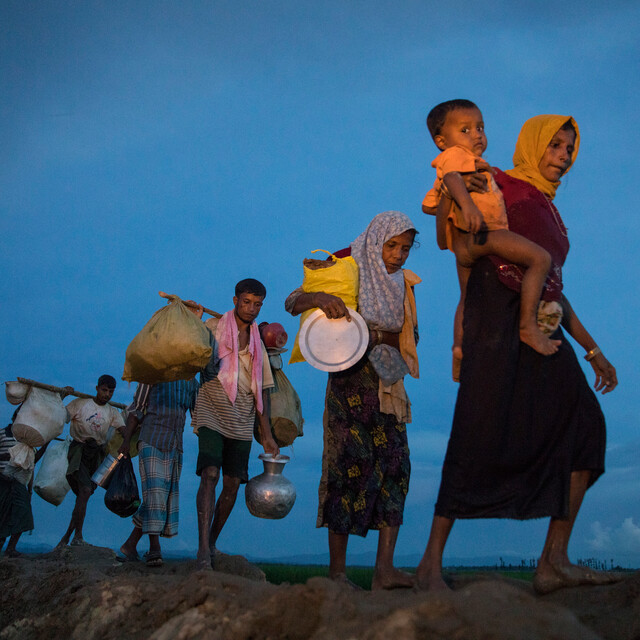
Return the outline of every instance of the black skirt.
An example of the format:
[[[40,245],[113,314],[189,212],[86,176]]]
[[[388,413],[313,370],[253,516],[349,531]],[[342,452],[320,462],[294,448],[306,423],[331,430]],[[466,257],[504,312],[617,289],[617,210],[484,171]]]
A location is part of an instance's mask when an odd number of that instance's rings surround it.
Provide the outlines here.
[[[604,417],[594,393],[589,386],[571,345],[560,329],[552,338],[563,340],[559,352],[550,356],[542,356],[519,340],[520,295],[499,283],[493,263],[484,258],[474,266],[468,283],[464,314],[463,358],[460,385],[435,514],[450,518],[503,518],[526,519],[543,517],[568,518],[570,476],[573,471],[590,470],[590,486],[604,471],[606,433]]]
[[[34,530],[34,524],[30,500],[30,495],[26,486],[14,478],[7,478],[0,473],[0,538],[4,538],[29,531]]]

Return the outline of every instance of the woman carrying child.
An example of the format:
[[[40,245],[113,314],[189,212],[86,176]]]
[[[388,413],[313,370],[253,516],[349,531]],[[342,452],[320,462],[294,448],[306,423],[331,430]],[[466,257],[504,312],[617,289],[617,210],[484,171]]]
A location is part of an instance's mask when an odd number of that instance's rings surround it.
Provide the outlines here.
[[[437,238],[440,249],[450,248],[455,254],[461,293],[454,320],[453,379],[458,382],[462,357],[462,335],[464,300],[470,270],[476,260],[485,256],[494,255],[526,268],[522,277],[519,329],[520,339],[540,354],[549,355],[557,351],[559,342],[548,338],[538,329],[537,318],[538,304],[551,263],[551,257],[545,249],[509,230],[503,198],[493,179],[490,166],[482,157],[487,145],[482,114],[476,105],[469,100],[457,99],[439,104],[431,110],[427,118],[427,125],[434,142],[441,152],[432,164],[437,171],[436,182],[423,201],[423,212],[434,213],[441,199],[445,199],[445,206],[439,208],[437,218]],[[480,193],[468,193],[461,174],[471,174],[481,171],[487,180],[487,190]]]
[[[568,558],[568,542],[586,490],[603,474],[606,438],[605,421],[598,402],[583,373],[574,351],[558,325],[551,338],[560,342],[556,353],[545,357],[521,343],[518,328],[522,273],[517,266],[495,257],[482,259],[473,266],[468,282],[464,314],[463,361],[457,401],[430,538],[417,571],[418,584],[425,589],[447,588],[442,579],[442,554],[455,518],[504,518],[525,519],[551,517],[548,532],[532,585],[540,594],[579,584],[602,584],[616,580],[615,576],[575,565]],[[543,247],[552,256],[552,268],[544,288],[543,300],[558,304],[563,313],[562,326],[583,349],[596,375],[594,390],[609,393],[617,384],[616,372],[580,321],[562,291],[562,267],[569,248],[566,227],[552,202],[561,176],[567,172],[576,158],[580,140],[577,123],[570,116],[540,115],[525,122],[519,136],[514,157],[515,169],[494,175],[504,196],[510,229]]]
[[[349,533],[364,536],[372,529],[380,530],[372,589],[387,589],[413,586],[412,577],[393,567],[393,556],[409,483],[410,467],[406,423],[410,421],[410,405],[402,382],[406,373],[418,378],[416,346],[417,319],[412,288],[421,280],[410,271],[402,268],[414,243],[417,231],[409,218],[400,212],[388,211],[377,215],[349,249],[336,253],[337,258],[352,255],[359,268],[358,310],[368,324],[370,336],[369,348],[361,360],[347,370],[329,374],[325,403],[323,469],[319,492],[318,526],[329,529],[330,578],[346,583],[346,553]],[[322,309],[328,318],[349,317],[349,312],[342,299],[326,292],[306,293],[297,288],[285,302],[285,309],[295,315],[316,307]]]

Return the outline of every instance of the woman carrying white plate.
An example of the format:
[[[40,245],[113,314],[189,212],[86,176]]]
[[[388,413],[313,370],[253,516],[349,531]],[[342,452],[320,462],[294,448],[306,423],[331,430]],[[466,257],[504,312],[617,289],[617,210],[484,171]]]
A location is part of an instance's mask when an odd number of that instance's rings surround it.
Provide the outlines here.
[[[349,534],[365,536],[372,528],[380,531],[372,589],[387,589],[412,586],[412,576],[393,567],[393,556],[409,484],[410,468],[406,423],[411,421],[410,404],[402,381],[406,373],[418,378],[418,361],[416,352],[417,320],[413,287],[422,280],[412,272],[402,268],[414,244],[417,229],[404,213],[388,211],[377,215],[349,248],[336,253],[336,257],[353,256],[359,268],[358,311],[369,327],[369,347],[360,361],[346,370],[329,374],[325,403],[323,469],[319,492],[318,526],[329,529],[330,578],[346,582],[346,552]],[[295,315],[314,308],[321,308],[329,319],[349,317],[348,309],[340,298],[324,292],[306,293],[297,288],[285,301],[285,309]]]

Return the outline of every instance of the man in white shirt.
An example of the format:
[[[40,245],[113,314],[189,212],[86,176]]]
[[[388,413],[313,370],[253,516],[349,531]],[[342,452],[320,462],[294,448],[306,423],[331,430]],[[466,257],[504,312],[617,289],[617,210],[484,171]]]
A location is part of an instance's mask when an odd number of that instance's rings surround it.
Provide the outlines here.
[[[83,526],[88,501],[96,487],[91,478],[106,456],[105,447],[110,436],[110,428],[124,430],[124,421],[118,410],[109,404],[116,386],[116,380],[111,376],[106,374],[99,377],[95,398],[76,398],[67,405],[67,422],[70,422],[70,434],[73,439],[69,447],[68,458],[69,463],[66,476],[70,486],[77,497],[69,526],[57,547],[62,547],[68,544],[72,534],[75,532],[71,546],[81,546],[87,544],[83,538]]]

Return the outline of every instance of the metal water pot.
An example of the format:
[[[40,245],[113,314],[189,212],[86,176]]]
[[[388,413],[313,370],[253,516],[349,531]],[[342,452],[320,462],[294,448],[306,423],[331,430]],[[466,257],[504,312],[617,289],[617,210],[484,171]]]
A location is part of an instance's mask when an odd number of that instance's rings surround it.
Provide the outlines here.
[[[269,519],[281,519],[289,513],[295,502],[296,496],[296,491],[293,483],[282,475],[283,466],[291,459],[283,454],[275,457],[271,454],[263,454],[258,455],[264,465],[264,472],[248,481],[245,490],[245,498],[247,506],[251,514],[257,517]]]

